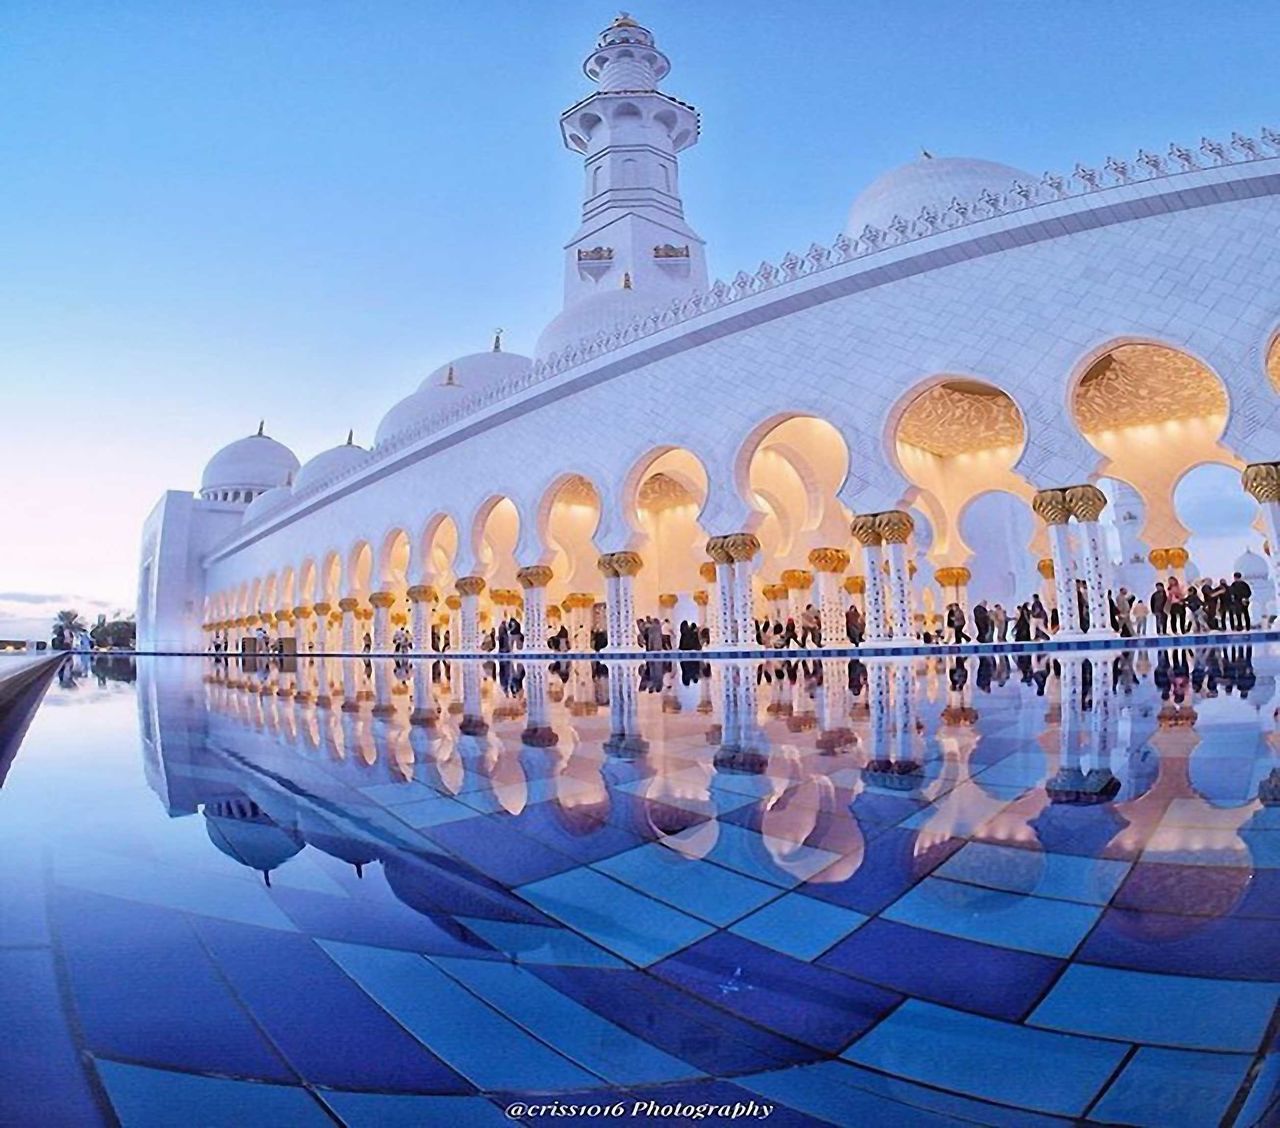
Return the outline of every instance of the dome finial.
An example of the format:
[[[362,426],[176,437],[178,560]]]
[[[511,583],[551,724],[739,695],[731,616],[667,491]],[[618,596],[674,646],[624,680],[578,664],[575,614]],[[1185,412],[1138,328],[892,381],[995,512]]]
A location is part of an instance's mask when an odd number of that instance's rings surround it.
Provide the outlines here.
[[[494,339],[492,349],[493,352],[501,352],[501,338],[504,331],[501,327],[494,329]]]
[[[258,437],[264,437],[264,432],[265,420],[261,419],[256,433]]]
[[[349,446],[353,445],[353,437],[354,433],[353,429],[349,429],[348,436],[346,441],[346,445]]]
[[[933,155],[926,149],[922,147],[921,150],[921,155],[923,159],[929,160],[933,159]]]
[[[631,290],[632,286],[631,273],[628,271],[624,273],[622,281],[622,289],[627,290]]]
[[[626,27],[634,27],[639,26],[629,13],[622,10],[613,22],[611,26],[615,28]]]
[[[458,386],[454,371],[454,367],[451,363],[448,367],[445,379],[442,386],[449,387],[454,387]]]

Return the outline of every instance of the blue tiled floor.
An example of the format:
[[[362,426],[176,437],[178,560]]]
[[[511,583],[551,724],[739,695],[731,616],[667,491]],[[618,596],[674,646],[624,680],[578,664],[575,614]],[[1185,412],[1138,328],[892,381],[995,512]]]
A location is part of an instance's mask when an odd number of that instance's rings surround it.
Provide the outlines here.
[[[829,659],[796,670],[805,709],[822,709],[823,679],[854,680],[839,751],[819,742],[820,731],[768,710],[780,678],[789,702],[795,694],[784,666],[735,703],[731,669],[705,693],[652,662],[628,717],[629,746],[606,742],[619,716],[607,696],[640,665],[551,667],[546,713],[559,741],[550,749],[522,743],[533,682],[463,678],[456,664],[432,689],[436,727],[408,726],[409,697],[396,694],[391,716],[371,717],[369,700],[341,712],[229,685],[202,662],[150,660],[120,693],[67,695],[39,713],[0,795],[0,1024],[18,1032],[0,1058],[0,1123],[209,1124],[498,1125],[510,1101],[644,1104],[646,1124],[685,1124],[675,1104],[772,1103],[774,1125],[1065,1127],[1073,1122],[1256,1128],[1275,1110],[1280,1074],[1274,1039],[1280,996],[1280,757],[1269,738],[1280,654],[1256,648],[1250,669],[1236,654],[1230,678],[1254,675],[1246,710],[1224,689],[1172,723],[1145,656],[1102,714],[1113,657],[1091,668],[1069,743],[1059,716],[1073,706],[1057,679],[1073,658],[1010,667],[1004,684],[924,655],[913,678]],[[1066,767],[1077,754],[1106,791],[1086,794]],[[723,742],[747,723],[761,756],[745,757]],[[889,715],[873,718],[867,682],[890,685]],[[483,740],[457,731],[463,712],[489,724]],[[870,756],[914,756],[901,773]],[[531,1125],[571,1122],[551,1114],[523,1117]],[[488,686],[461,708],[463,684]]]

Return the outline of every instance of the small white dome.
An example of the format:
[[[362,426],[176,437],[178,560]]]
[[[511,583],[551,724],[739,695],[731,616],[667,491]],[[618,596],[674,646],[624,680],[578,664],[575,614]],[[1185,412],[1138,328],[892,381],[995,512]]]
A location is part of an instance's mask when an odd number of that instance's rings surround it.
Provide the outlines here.
[[[1236,559],[1232,571],[1239,571],[1244,579],[1268,579],[1270,574],[1267,562],[1264,557],[1250,550],[1247,550]]]
[[[294,491],[300,491],[352,470],[368,461],[370,453],[367,449],[353,443],[350,434],[346,443],[326,450],[316,455],[303,465],[294,482]]]
[[[299,461],[287,446],[263,434],[260,428],[258,433],[235,441],[218,451],[207,464],[202,476],[201,491],[203,495],[225,490],[250,490],[256,492],[286,484],[292,474],[299,469]]]
[[[889,171],[872,182],[853,202],[845,230],[849,238],[858,238],[867,225],[886,231],[896,215],[910,222],[916,221],[924,207],[933,207],[941,213],[955,198],[964,203],[974,202],[986,189],[1000,196],[1007,192],[1016,179],[1033,184],[1036,178],[1011,166],[974,158],[938,158],[924,156]]]
[[[270,488],[257,496],[252,500],[244,511],[243,522],[248,523],[256,520],[287,505],[293,496],[291,484]]]
[[[505,352],[495,348],[485,352],[467,355],[441,366],[428,375],[416,391],[393,406],[380,423],[375,436],[375,447],[398,434],[411,429],[480,391],[528,374],[533,360],[520,354]]]
[[[538,340],[535,355],[542,358],[561,353],[602,332],[611,332],[664,307],[677,297],[687,296],[674,291],[645,291],[627,288],[612,288],[579,300],[568,306],[545,327]]]

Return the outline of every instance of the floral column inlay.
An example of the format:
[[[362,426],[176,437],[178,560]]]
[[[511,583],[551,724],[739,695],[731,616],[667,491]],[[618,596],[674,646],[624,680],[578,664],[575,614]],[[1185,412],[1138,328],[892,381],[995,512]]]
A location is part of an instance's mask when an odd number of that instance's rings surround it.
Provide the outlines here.
[[[338,604],[342,616],[341,631],[341,650],[345,653],[353,653],[356,649],[356,612],[360,603],[355,597],[343,597]]]
[[[465,652],[476,652],[480,650],[479,618],[479,596],[485,588],[485,581],[483,577],[475,575],[458,578],[454,586],[461,600],[460,612],[461,616],[459,649]]]
[[[893,636],[895,640],[904,641],[910,639],[913,633],[910,592],[910,576],[906,554],[906,543],[914,527],[913,519],[906,511],[894,510],[876,515],[876,528],[885,543],[889,570],[888,582],[893,621]]]
[[[430,624],[432,607],[438,597],[435,588],[429,585],[415,585],[408,588],[407,596],[412,606],[410,629],[412,636],[412,646],[415,651],[426,652],[431,650],[431,639]]]
[[[840,577],[850,563],[850,554],[841,548],[816,548],[810,552],[808,559],[816,574],[818,608],[821,624],[822,646],[827,647],[847,645],[845,618],[840,595]]]
[[[724,538],[724,546],[732,561],[733,612],[734,624],[734,647],[738,649],[748,649],[756,646],[753,610],[753,597],[752,582],[754,569],[753,562],[760,549],[760,543],[756,535],[746,532],[740,532]]]
[[[727,536],[714,536],[707,541],[706,550],[714,567],[716,580],[717,618],[719,625],[719,636],[716,644],[721,647],[731,647],[737,642],[734,607],[733,558],[726,546]]]
[[[524,590],[525,621],[524,625],[525,649],[532,652],[541,653],[547,652],[549,632],[546,608],[547,587],[552,577],[552,569],[545,565],[532,565],[518,569],[517,579]]]
[[[395,595],[391,592],[386,591],[372,593],[369,598],[374,610],[373,629],[373,650],[378,653],[385,653],[391,650],[390,611],[395,602]]]

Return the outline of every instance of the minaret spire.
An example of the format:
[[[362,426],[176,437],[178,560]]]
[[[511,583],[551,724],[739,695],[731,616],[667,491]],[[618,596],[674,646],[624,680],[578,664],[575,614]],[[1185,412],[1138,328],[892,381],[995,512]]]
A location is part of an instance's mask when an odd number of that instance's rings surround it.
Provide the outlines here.
[[[698,142],[699,118],[695,109],[657,89],[670,70],[670,61],[657,47],[652,33],[624,11],[602,33],[584,63],[584,73],[598,85],[596,91],[560,115],[565,146],[584,156],[585,178],[581,225],[566,248],[565,307],[603,290],[616,290],[625,274],[630,274],[632,288],[652,298],[655,306],[707,285],[703,241],[686,222],[678,182],[678,154]]]

